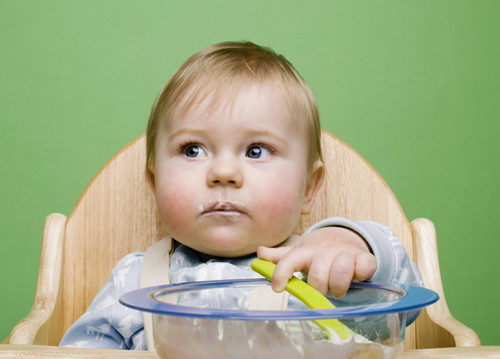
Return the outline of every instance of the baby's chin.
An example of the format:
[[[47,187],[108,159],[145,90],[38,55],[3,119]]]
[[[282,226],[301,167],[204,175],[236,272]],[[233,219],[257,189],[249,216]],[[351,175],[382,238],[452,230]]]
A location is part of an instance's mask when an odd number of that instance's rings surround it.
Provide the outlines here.
[[[181,232],[175,233],[170,232],[177,241],[182,244],[204,254],[217,257],[230,258],[241,257],[255,254],[258,247],[262,246],[269,247],[274,247],[285,241],[291,235],[284,231],[280,232],[276,231],[271,232],[263,230],[255,231],[250,231],[233,226],[220,226],[207,230],[191,231],[188,233]]]
[[[205,246],[196,246],[185,244],[188,246],[199,252],[212,256],[216,257],[227,258],[233,258],[247,256],[255,253],[258,246],[242,247],[235,246],[233,247],[229,246],[223,247],[214,246],[216,247],[209,246],[211,247]]]
[[[255,254],[258,247],[263,245],[268,246],[262,243],[256,243],[252,241],[248,242],[236,241],[229,240],[223,241],[222,240],[210,242],[205,241],[204,243],[194,243],[191,241],[184,241],[176,239],[176,241],[201,253],[211,256],[225,258],[231,258],[242,257]],[[279,243],[270,245],[273,246],[279,244]]]

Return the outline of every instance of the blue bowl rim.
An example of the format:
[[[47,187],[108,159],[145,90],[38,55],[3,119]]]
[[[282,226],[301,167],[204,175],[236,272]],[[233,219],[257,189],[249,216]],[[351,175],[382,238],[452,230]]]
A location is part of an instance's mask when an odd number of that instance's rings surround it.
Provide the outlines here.
[[[242,286],[263,285],[271,283],[266,279],[260,278],[253,279],[241,279],[189,282],[143,288],[126,293],[120,297],[119,302],[127,307],[154,314],[206,319],[243,320],[305,320],[332,319],[346,319],[350,318],[401,313],[419,309],[434,303],[439,299],[438,294],[426,288],[397,283],[352,282],[350,288],[371,288],[394,293],[402,297],[394,301],[346,307],[339,307],[332,309],[314,309],[279,311],[251,310],[231,310],[191,307],[166,303],[154,298],[160,294],[175,293],[191,290],[196,290],[229,286]]]

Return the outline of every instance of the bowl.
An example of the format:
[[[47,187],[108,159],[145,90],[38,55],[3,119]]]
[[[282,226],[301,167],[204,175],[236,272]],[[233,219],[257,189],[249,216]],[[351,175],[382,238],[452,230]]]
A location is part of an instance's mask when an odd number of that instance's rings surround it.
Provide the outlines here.
[[[152,313],[155,348],[160,357],[172,359],[233,358],[336,358],[395,358],[402,351],[408,312],[417,310],[438,300],[437,293],[424,288],[399,284],[361,283],[352,283],[345,297],[340,300],[329,298],[335,305],[335,309],[309,309],[292,295],[273,293],[268,279],[253,279],[225,280],[182,283],[140,289],[125,294],[119,299],[122,304],[135,309]],[[357,334],[345,340],[327,333],[317,325],[316,320],[337,319]],[[286,303],[286,308],[276,310],[276,303]]]

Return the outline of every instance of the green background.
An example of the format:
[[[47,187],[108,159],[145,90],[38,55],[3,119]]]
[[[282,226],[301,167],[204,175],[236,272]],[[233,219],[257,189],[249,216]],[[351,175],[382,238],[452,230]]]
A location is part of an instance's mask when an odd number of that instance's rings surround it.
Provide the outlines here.
[[[43,222],[46,215],[56,211],[68,215],[89,180],[114,153],[143,132],[153,100],[165,81],[187,57],[202,47],[219,41],[248,39],[284,54],[307,80],[318,100],[324,128],[335,134],[359,151],[382,175],[398,197],[409,219],[423,216],[433,220],[437,229],[441,268],[448,304],[455,317],[477,331],[483,344],[500,345],[500,326],[498,263],[500,247],[496,228],[499,214],[500,96],[500,1],[472,0],[266,1],[129,1],[125,0],[47,1],[0,0],[0,294],[0,338],[7,336],[11,328],[28,313],[35,293]]]

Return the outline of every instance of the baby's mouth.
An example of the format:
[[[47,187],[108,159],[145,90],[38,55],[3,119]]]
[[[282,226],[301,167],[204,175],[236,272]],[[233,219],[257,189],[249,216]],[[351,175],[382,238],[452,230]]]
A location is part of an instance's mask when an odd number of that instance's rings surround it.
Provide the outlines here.
[[[200,206],[199,209],[199,214],[202,216],[209,216],[211,215],[223,217],[236,217],[247,213],[247,206],[238,202],[222,200],[217,201],[209,202]]]

